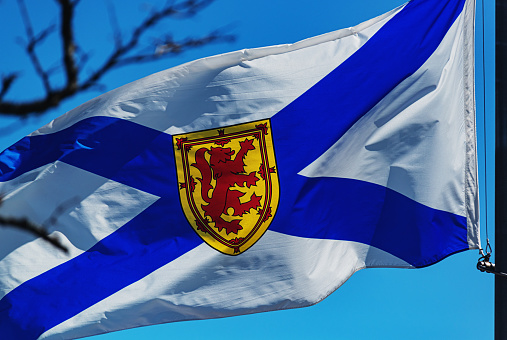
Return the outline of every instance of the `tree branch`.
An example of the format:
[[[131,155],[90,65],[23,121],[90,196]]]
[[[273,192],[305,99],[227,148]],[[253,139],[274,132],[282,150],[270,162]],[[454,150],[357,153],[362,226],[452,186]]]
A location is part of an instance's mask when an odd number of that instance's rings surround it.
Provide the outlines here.
[[[17,76],[18,75],[14,73],[4,76],[2,76],[2,84],[0,90],[0,102],[10,88]]]
[[[164,42],[157,45],[155,53],[139,54],[119,59],[115,66],[118,67],[141,62],[148,62],[156,60],[168,54],[178,54],[188,49],[197,47],[216,42],[229,42],[234,41],[235,37],[231,35],[223,34],[218,32],[214,32],[204,37],[198,38],[188,38],[185,40],[180,42],[174,41],[171,37],[167,37]]]
[[[108,9],[108,13],[113,33],[113,37],[115,44],[115,48],[117,49],[121,47],[122,45],[122,38],[121,31],[119,26],[117,17],[116,12],[114,6],[109,0],[107,3]]]
[[[75,54],[76,48],[74,38],[74,33],[72,24],[74,16],[74,11],[76,3],[69,0],[56,0],[60,4],[61,12],[61,19],[60,34],[62,39],[63,57],[63,62],[67,81],[65,87],[67,93],[74,94],[78,87],[78,71],[75,60]]]
[[[37,55],[35,51],[36,46],[44,40],[49,34],[52,30],[52,26],[42,32],[37,36],[35,36],[33,30],[26,6],[24,0],[18,0],[18,5],[20,9],[21,15],[24,25],[28,41],[26,47],[26,51],[37,73],[43,84],[45,90],[47,94],[51,92],[51,86],[49,81],[49,77],[47,73],[43,68]]]
[[[153,52],[149,53],[139,51],[139,46],[144,35],[162,21],[171,18],[176,19],[193,17],[214,0],[191,0],[171,1],[160,9],[152,12],[138,25],[134,27],[130,36],[123,38],[117,25],[116,16],[111,6],[109,11],[115,43],[113,51],[87,78],[79,79],[87,55],[75,40],[73,28],[74,13],[80,0],[54,0],[59,4],[60,10],[59,30],[62,47],[61,63],[64,67],[65,73],[65,83],[59,87],[51,86],[49,72],[43,68],[35,52],[35,47],[41,42],[52,32],[54,27],[50,27],[35,36],[24,1],[18,0],[28,38],[27,52],[38,76],[44,85],[47,95],[43,98],[31,99],[19,102],[4,99],[7,92],[12,85],[18,78],[13,74],[3,78],[0,93],[0,114],[22,117],[35,114],[41,114],[57,106],[64,100],[73,96],[78,93],[98,86],[101,79],[112,69],[129,65],[140,62],[148,62],[212,43],[234,41],[234,36],[215,31],[201,37],[183,39],[175,42],[168,34],[161,44],[152,48]],[[76,56],[77,50],[85,57],[81,61]]]
[[[68,253],[68,249],[56,238],[50,236],[45,229],[35,224],[24,218],[12,218],[0,216],[0,226],[9,227],[13,227],[31,234],[34,236],[39,237],[43,239],[47,242],[66,253]]]
[[[76,204],[79,199],[76,197],[68,200],[57,207],[49,218],[41,225],[36,224],[25,218],[7,217],[0,215],[0,226],[15,228],[29,233],[36,237],[42,238],[47,242],[66,253],[68,253],[68,248],[63,245],[59,240],[59,239],[48,234],[47,229],[43,226],[50,226],[56,224],[59,216],[70,207]],[[4,196],[0,195],[0,206],[2,205]]]

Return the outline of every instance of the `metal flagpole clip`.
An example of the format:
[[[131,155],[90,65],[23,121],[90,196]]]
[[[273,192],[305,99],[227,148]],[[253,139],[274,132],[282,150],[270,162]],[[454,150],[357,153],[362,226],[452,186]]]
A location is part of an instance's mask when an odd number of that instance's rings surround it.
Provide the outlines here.
[[[482,272],[486,272],[490,273],[497,274],[495,271],[495,264],[490,262],[490,258],[491,254],[489,253],[487,254],[482,256],[478,259],[477,268],[479,270]],[[484,254],[482,250],[481,248],[481,253]]]
[[[487,244],[485,250],[486,250],[486,254],[485,255],[483,249],[479,249],[481,257],[478,259],[477,268],[479,271],[484,272],[490,273],[501,276],[507,277],[507,273],[499,272],[496,269],[495,264],[490,262],[490,259],[492,250],[489,241],[489,239],[487,239]]]

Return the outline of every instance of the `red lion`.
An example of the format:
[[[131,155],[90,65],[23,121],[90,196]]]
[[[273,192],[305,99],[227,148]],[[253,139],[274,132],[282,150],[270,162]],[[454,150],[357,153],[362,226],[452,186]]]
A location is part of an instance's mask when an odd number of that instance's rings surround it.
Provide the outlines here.
[[[238,230],[244,229],[239,223],[240,219],[229,221],[224,220],[220,215],[225,214],[230,207],[234,210],[233,216],[241,216],[250,210],[260,207],[260,200],[262,196],[252,194],[248,202],[241,203],[239,199],[246,194],[239,191],[230,189],[236,184],[241,187],[248,187],[255,186],[259,179],[254,171],[245,175],[245,165],[243,161],[248,151],[256,149],[253,145],[253,140],[246,139],[240,142],[240,149],[235,158],[231,159],[235,152],[232,148],[215,147],[211,147],[211,149],[203,148],[197,150],[195,155],[196,163],[191,165],[200,171],[202,178],[197,178],[201,183],[201,192],[202,198],[207,204],[202,205],[205,215],[210,217],[220,232],[224,227],[227,234],[232,233],[238,234]],[[209,153],[211,157],[209,163],[205,158],[205,153]],[[215,189],[211,184],[212,178],[216,180]]]

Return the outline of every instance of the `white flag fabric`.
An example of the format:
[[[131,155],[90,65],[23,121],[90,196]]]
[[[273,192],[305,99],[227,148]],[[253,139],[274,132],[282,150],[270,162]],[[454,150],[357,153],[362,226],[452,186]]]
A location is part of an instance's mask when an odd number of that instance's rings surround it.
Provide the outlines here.
[[[474,0],[412,0],[403,6],[357,26],[287,45],[244,50],[198,60],[146,77],[91,100],[36,131],[0,154],[0,192],[4,194],[0,215],[28,218],[39,225],[56,215],[49,232],[71,250],[67,255],[38,238],[11,228],[0,228],[0,334],[7,339],[70,339],[146,325],[186,320],[216,318],[312,305],[324,299],[360,269],[375,267],[419,268],[434,264],[454,253],[479,247],[474,85]]]

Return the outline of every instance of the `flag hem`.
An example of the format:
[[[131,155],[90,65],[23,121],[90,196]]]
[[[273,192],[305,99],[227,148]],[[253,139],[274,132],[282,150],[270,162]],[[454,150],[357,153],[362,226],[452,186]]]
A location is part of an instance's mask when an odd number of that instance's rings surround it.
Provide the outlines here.
[[[465,187],[465,204],[467,220],[467,236],[470,249],[480,249],[479,208],[479,200],[478,179],[476,142],[477,138],[476,133],[476,120],[475,86],[475,76],[474,69],[475,65],[474,54],[475,43],[474,39],[475,25],[475,0],[466,1],[464,12],[465,16],[464,20],[463,49],[464,60],[463,64],[464,80],[464,118],[466,141]]]

